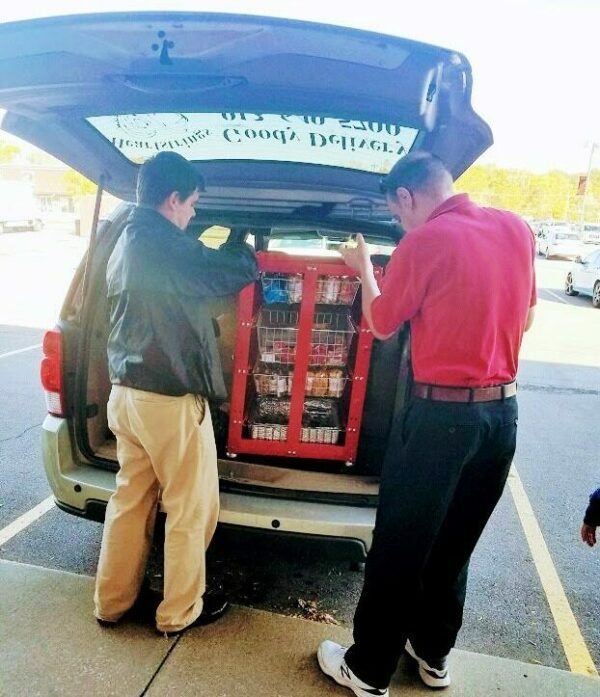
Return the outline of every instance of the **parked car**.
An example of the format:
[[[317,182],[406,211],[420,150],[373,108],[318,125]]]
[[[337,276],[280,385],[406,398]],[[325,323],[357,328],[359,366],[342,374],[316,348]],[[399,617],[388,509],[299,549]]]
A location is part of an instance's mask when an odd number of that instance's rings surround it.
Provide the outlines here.
[[[596,250],[584,257],[577,257],[570,269],[565,280],[565,291],[566,295],[573,296],[581,294],[592,298],[592,305],[596,308],[600,308],[600,248]]]
[[[0,234],[11,231],[24,230],[40,231],[43,226],[38,203],[34,196],[32,187],[28,182],[20,181],[5,181],[0,181]]]
[[[580,232],[582,240],[585,244],[593,244],[597,245],[600,244],[600,224],[585,223],[580,226]]]
[[[555,257],[570,258],[574,258],[581,254],[582,244],[579,235],[568,226],[552,226],[546,229],[538,236],[536,245],[538,253],[548,259]]]
[[[41,372],[48,408],[42,439],[44,464],[58,507],[75,515],[100,520],[115,486],[116,444],[107,424],[106,407],[110,389],[106,352],[108,326],[105,281],[107,260],[126,223],[132,205],[139,163],[162,149],[183,153],[202,173],[208,185],[187,234],[196,237],[233,234],[250,239],[267,254],[282,254],[286,234],[293,249],[302,243],[308,255],[313,244],[321,256],[328,241],[346,239],[361,231],[376,250],[390,253],[398,239],[398,228],[391,220],[378,182],[398,158],[417,148],[439,155],[456,177],[493,143],[490,128],[471,108],[471,67],[461,53],[404,39],[345,28],[277,19],[189,13],[162,12],[71,16],[0,25],[0,107],[7,110],[2,127],[52,154],[125,201],[92,235],[88,255],[76,273],[55,329],[46,334]],[[374,342],[357,457],[353,467],[334,462],[283,457],[228,456],[226,442],[228,415],[213,407],[221,484],[221,524],[236,530],[306,536],[343,545],[349,557],[363,560],[371,542],[378,490],[378,478],[392,412],[402,408],[409,380],[407,335],[402,331],[386,342]],[[231,381],[235,320],[236,298],[215,300],[214,314],[221,318],[221,348],[225,376]]]
[[[555,227],[568,227],[569,223],[564,220],[550,219],[548,220],[543,220],[537,221],[537,225],[540,232],[545,232],[550,230]]]

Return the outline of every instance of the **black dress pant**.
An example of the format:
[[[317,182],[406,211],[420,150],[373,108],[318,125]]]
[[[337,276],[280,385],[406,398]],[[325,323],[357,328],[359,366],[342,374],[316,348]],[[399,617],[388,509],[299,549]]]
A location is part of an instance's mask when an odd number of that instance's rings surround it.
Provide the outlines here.
[[[469,559],[483,530],[503,491],[515,450],[518,415],[516,396],[505,400],[482,403],[455,403],[413,399],[404,416],[393,426],[382,472],[379,503],[372,545],[366,564],[364,586],[354,619],[354,644],[346,653],[346,661],[355,674],[366,683],[380,688],[388,686],[408,637],[419,657],[431,660],[447,655],[453,646],[462,623]]]

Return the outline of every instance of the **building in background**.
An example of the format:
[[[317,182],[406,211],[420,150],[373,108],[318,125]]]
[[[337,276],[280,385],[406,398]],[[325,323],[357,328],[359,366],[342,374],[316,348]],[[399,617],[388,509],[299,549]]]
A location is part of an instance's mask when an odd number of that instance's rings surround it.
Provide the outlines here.
[[[64,219],[65,215],[73,221],[75,215],[75,197],[69,190],[69,183],[65,175],[70,171],[66,166],[58,164],[54,165],[47,165],[31,164],[27,162],[12,162],[0,165],[0,191],[3,183],[21,182],[30,186],[38,205],[39,212],[45,221],[58,217]]]
[[[86,181],[71,169],[56,160],[46,163],[32,163],[21,157],[17,156],[12,162],[0,163],[0,225],[6,229],[39,229],[43,227],[67,229],[75,234],[88,236],[93,218],[94,200],[94,187],[81,184]],[[106,193],[103,196],[101,216],[105,216],[120,202]],[[5,217],[16,223],[6,225]]]

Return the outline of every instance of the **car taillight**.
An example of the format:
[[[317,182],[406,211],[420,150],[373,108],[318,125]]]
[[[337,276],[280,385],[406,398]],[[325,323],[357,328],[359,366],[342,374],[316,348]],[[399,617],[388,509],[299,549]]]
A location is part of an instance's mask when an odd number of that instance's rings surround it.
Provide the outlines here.
[[[64,416],[65,411],[63,387],[62,352],[62,334],[60,330],[56,329],[45,332],[43,340],[43,351],[44,357],[41,364],[41,380],[45,393],[47,409],[50,414],[57,416]]]

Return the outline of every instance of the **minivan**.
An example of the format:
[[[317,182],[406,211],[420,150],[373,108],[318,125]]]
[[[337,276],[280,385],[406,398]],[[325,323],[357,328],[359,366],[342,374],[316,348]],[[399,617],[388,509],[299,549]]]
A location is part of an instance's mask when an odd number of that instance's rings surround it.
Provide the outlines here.
[[[556,225],[548,228],[540,235],[537,241],[537,248],[538,254],[545,256],[546,260],[556,257],[569,258],[573,259],[581,253],[582,246],[582,242],[577,232],[567,225]]]
[[[55,156],[98,185],[98,198],[88,251],[74,277],[55,327],[45,334],[41,378],[49,411],[43,425],[43,462],[58,507],[75,515],[102,521],[118,468],[115,438],[108,428],[106,409],[110,388],[106,353],[108,322],[105,276],[107,261],[133,206],[138,165],[161,150],[177,151],[194,163],[207,184],[186,234],[216,246],[231,233],[252,243],[263,254],[315,255],[324,263],[360,231],[371,246],[376,264],[383,269],[402,233],[389,214],[379,182],[397,160],[415,148],[438,155],[457,178],[493,143],[490,129],[471,106],[472,72],[468,60],[460,52],[405,39],[347,28],[281,19],[206,13],[148,12],[98,14],[49,18],[0,25],[0,107],[6,110],[2,128]],[[306,537],[341,546],[350,559],[363,560],[370,546],[377,502],[379,475],[392,415],[403,408],[411,380],[408,330],[403,328],[392,339],[372,342],[356,458],[350,463],[294,456],[244,455],[227,452],[228,412],[213,404],[221,494],[220,524],[235,531]],[[214,309],[225,377],[232,384],[237,298],[215,299]],[[104,190],[124,201],[108,217],[100,218],[100,197]],[[353,313],[360,313],[360,291],[354,301]]]

